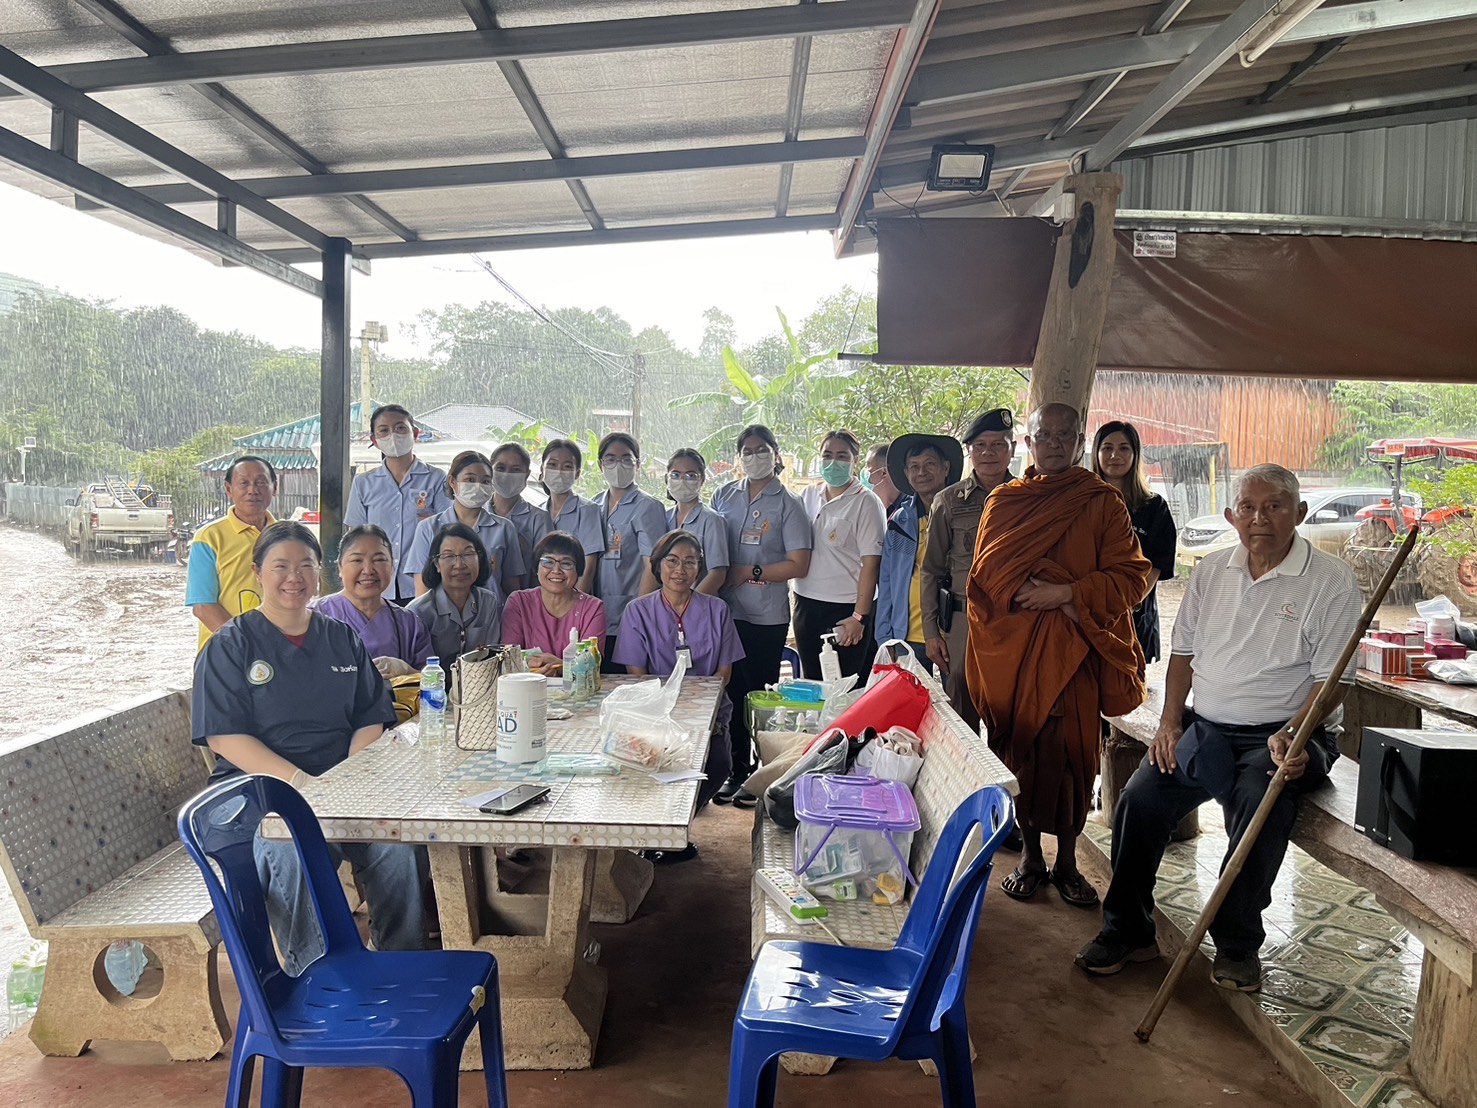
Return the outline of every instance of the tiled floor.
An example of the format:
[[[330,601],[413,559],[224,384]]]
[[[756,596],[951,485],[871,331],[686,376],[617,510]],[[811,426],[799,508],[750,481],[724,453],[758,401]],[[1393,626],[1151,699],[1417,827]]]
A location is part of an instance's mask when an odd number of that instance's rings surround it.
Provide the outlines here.
[[[1410,1079],[1406,1069],[1424,949],[1420,943],[1386,913],[1371,895],[1291,845],[1264,918],[1268,935],[1261,952],[1265,970],[1264,985],[1258,999],[1262,1011],[1354,1105],[1375,1108],[1432,1108]],[[1159,873],[1155,899],[1165,916],[1185,935],[1213,890],[1227,841],[1219,807],[1208,803],[1200,811],[1202,834],[1194,840],[1170,845]],[[1110,848],[1111,830],[1095,818],[1088,823],[1088,835],[1106,855]]]

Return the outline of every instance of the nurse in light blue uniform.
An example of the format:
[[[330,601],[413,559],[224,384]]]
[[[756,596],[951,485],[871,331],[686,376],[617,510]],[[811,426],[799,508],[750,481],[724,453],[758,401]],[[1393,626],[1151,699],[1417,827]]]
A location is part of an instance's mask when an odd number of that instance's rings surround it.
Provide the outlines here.
[[[431,638],[432,650],[446,669],[464,653],[501,643],[501,616],[504,598],[490,581],[490,565],[477,535],[463,523],[452,523],[438,530],[433,537],[427,561],[422,570],[422,579],[429,589],[410,604],[407,609],[422,622]]]
[[[676,505],[666,511],[668,530],[685,529],[698,537],[704,553],[707,571],[702,581],[697,584],[696,591],[704,595],[717,596],[725,584],[730,563],[727,522],[714,511],[702,503],[700,498],[706,475],[706,462],[700,452],[692,448],[681,448],[673,454],[667,464],[668,496]]]
[[[532,550],[554,527],[548,513],[523,499],[523,493],[527,485],[531,470],[531,457],[524,447],[516,443],[505,443],[491,454],[494,498],[491,507],[495,514],[511,523],[518,534],[523,560],[526,566],[533,567]]]
[[[414,457],[416,426],[408,411],[399,405],[385,405],[375,409],[370,418],[371,442],[385,457],[381,467],[353,478],[344,512],[345,529],[371,524],[381,527],[391,539],[396,571],[384,597],[402,605],[415,596],[414,572],[419,567],[408,558],[418,523],[449,507],[452,502],[446,488],[446,473]]]
[[[515,527],[490,509],[493,492],[493,475],[490,461],[476,451],[465,451],[452,460],[447,486],[454,499],[450,507],[418,525],[408,560],[415,577],[415,594],[419,596],[428,590],[422,576],[434,535],[443,527],[452,523],[462,523],[474,531],[486,552],[491,570],[491,581],[507,596],[521,588],[528,570]]]
[[[586,568],[578,583],[579,590],[594,596],[599,557],[605,549],[601,512],[594,502],[573,491],[582,469],[583,457],[578,445],[568,439],[556,439],[546,445],[542,453],[541,482],[549,497],[546,508],[554,528],[573,535],[580,543],[585,555]]]
[[[778,682],[780,663],[790,624],[789,581],[807,574],[813,545],[810,520],[800,500],[784,488],[778,477],[783,465],[776,439],[767,426],[753,425],[742,430],[736,444],[737,464],[744,477],[719,488],[712,500],[712,507],[727,523],[731,566],[722,596],[729,604],[746,657],[735,664],[728,688],[736,710],[730,730],[733,752],[733,774],[713,800],[752,807],[756,799],[740,787],[755,765],[745,707],[747,694]]]
[[[660,502],[635,486],[640,459],[638,442],[627,433],[613,432],[600,441],[598,455],[607,489],[596,498],[605,533],[605,551],[600,560],[596,592],[605,604],[608,624],[604,669],[617,674],[624,671],[612,663],[621,617],[628,602],[655,588],[650,572],[650,555],[657,541],[667,530],[666,514]]]

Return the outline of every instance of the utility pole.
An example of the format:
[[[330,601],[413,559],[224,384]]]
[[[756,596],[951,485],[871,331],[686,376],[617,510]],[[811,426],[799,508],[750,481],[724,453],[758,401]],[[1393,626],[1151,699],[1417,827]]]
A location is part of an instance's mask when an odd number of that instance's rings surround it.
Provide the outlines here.
[[[642,413],[641,402],[641,391],[645,376],[646,364],[644,354],[636,353],[631,356],[632,391],[631,408],[631,434],[639,443],[640,437],[640,426]]]
[[[359,337],[361,342],[360,359],[360,393],[361,419],[367,423],[372,410],[371,387],[371,344],[388,341],[388,327],[375,321],[366,321]]]

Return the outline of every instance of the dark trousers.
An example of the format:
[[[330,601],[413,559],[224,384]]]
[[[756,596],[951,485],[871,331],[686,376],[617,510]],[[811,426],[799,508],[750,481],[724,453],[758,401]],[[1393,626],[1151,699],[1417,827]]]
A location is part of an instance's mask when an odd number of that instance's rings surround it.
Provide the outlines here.
[[[821,636],[832,633],[836,625],[853,614],[855,606],[852,602],[838,603],[815,600],[797,594],[794,599],[793,629],[804,677],[814,680],[820,680]],[[846,676],[861,674],[869,670],[877,649],[872,632],[873,618],[869,613],[864,622],[862,640],[851,647],[836,646],[841,675]]]
[[[1153,893],[1158,869],[1172,831],[1185,816],[1212,797],[1204,788],[1184,782],[1177,773],[1163,773],[1144,758],[1118,799],[1113,820],[1112,861],[1113,877],[1104,900],[1104,934],[1135,948],[1154,942]],[[1218,950],[1237,956],[1258,951],[1266,937],[1260,915],[1271,902],[1271,890],[1286,850],[1296,816],[1299,795],[1323,782],[1331,763],[1324,741],[1326,733],[1320,728],[1307,743],[1308,764],[1303,777],[1287,784],[1209,930]],[[1266,742],[1277,727],[1242,728],[1216,725],[1229,742],[1236,759],[1236,779],[1230,802],[1223,805],[1229,842],[1222,870],[1266,792],[1274,766]]]
[[[748,694],[778,682],[782,655],[789,629],[788,624],[764,625],[735,620],[735,626],[745,652],[745,658],[734,663],[728,689],[733,705],[733,715],[730,726],[730,742],[732,757],[732,776],[745,779],[752,773],[755,762],[745,703]]]

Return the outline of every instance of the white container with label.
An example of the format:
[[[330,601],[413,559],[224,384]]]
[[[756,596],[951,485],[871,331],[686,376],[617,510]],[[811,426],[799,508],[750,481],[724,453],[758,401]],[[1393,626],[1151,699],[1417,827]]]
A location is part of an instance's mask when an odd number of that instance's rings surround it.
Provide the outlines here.
[[[547,679],[542,675],[530,673],[512,673],[499,676],[497,688],[497,701],[499,728],[496,756],[499,763],[522,764],[542,761],[546,756],[547,704]]]

